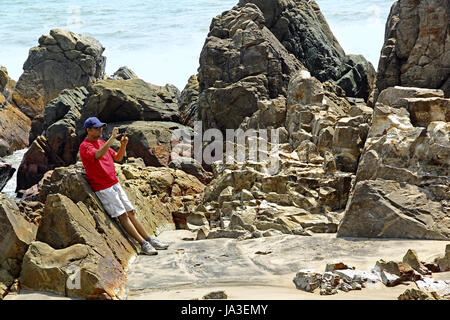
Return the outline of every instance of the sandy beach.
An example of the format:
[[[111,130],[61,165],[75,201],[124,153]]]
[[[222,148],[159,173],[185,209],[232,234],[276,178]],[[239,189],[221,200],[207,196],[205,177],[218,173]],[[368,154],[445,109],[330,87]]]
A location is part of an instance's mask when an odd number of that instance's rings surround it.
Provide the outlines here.
[[[299,269],[313,269],[319,272],[323,272],[327,263],[342,262],[359,270],[370,271],[378,259],[401,261],[407,249],[414,249],[422,261],[430,262],[443,254],[448,241],[437,241],[394,239],[338,238],[334,234],[316,234],[312,237],[285,235],[239,241],[234,239],[215,239],[194,241],[182,240],[193,238],[194,233],[186,230],[165,231],[157,238],[170,243],[170,249],[161,252],[156,256],[139,256],[128,271],[127,300],[178,300],[200,299],[211,291],[224,290],[229,299],[256,300],[377,300],[394,300],[408,288],[416,288],[413,282],[388,288],[381,283],[371,284],[359,291],[342,292],[329,296],[321,296],[317,289],[313,294],[296,289],[292,280]],[[9,294],[4,300],[35,299],[70,299],[65,297],[28,291],[23,291],[18,294]],[[450,280],[450,272],[433,273],[434,280]]]

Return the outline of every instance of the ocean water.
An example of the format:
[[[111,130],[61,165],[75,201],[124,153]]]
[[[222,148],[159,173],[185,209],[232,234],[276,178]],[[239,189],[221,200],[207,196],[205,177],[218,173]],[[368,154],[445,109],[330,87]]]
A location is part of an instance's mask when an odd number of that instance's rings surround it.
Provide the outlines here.
[[[107,74],[112,74],[121,66],[128,66],[140,77],[148,82],[159,85],[170,83],[182,90],[191,74],[195,74],[198,67],[198,59],[212,18],[237,4],[238,0],[108,0],[0,0],[0,65],[6,66],[11,77],[17,81],[22,72],[22,67],[28,55],[29,48],[38,45],[37,39],[43,34],[48,34],[52,28],[61,28],[95,37],[106,48],[104,54],[107,58],[106,69]],[[377,68],[379,55],[384,37],[384,26],[392,4],[395,0],[373,0],[369,2],[361,0],[316,0],[336,37],[346,53],[362,54]]]

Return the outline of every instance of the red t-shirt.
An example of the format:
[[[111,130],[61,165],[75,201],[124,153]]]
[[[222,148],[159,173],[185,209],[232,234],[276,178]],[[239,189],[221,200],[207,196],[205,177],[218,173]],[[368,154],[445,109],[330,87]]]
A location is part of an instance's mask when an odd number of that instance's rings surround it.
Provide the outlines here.
[[[104,156],[99,159],[95,159],[95,154],[106,142],[102,140],[93,141],[86,139],[81,144],[79,149],[82,162],[86,172],[87,179],[94,192],[108,188],[119,182],[115,174],[115,169],[113,157],[116,155],[116,152],[110,148],[105,154]]]

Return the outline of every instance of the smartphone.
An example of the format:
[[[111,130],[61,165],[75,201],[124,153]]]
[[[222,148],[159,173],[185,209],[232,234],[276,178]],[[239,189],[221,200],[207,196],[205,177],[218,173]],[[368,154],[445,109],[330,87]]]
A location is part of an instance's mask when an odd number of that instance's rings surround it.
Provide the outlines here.
[[[117,137],[115,138],[120,140],[125,132],[126,132],[126,128],[119,128]]]

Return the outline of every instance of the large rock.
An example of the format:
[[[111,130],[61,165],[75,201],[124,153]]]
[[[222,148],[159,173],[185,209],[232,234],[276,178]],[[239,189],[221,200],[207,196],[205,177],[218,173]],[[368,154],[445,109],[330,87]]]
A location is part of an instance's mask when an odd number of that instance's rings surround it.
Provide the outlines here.
[[[29,133],[31,126],[31,122],[29,118],[13,105],[8,104],[5,99],[5,104],[0,103],[0,156],[8,155],[17,150],[25,148],[29,142]],[[0,100],[3,96],[0,92]]]
[[[37,228],[33,223],[30,223],[26,216],[22,213],[21,213],[14,200],[11,199],[5,195],[0,193],[0,265],[9,260],[21,261],[30,243],[35,239]]]
[[[134,121],[138,120],[153,121],[179,121],[178,106],[178,99],[179,93],[177,88],[171,85],[159,86],[150,84],[140,79],[133,78],[128,80],[102,80],[88,87],[89,94],[89,98],[83,109],[82,118],[78,127],[82,129],[82,125],[88,117],[96,116],[104,122],[115,122],[119,119],[122,121]]]
[[[320,10],[319,5],[314,1],[300,0],[240,0],[238,5],[242,6],[248,3],[254,3],[260,8],[264,15],[265,25],[277,38],[285,48],[304,64],[311,74],[322,82],[333,81],[344,89],[347,96],[364,98],[366,101],[374,87],[375,77],[374,67],[361,55],[346,55],[344,51],[333,34]]]
[[[338,236],[432,239],[450,239],[449,196],[450,192],[449,169],[450,142],[449,137],[450,128],[449,105],[450,99],[436,98],[418,98],[410,97],[402,98],[398,96],[395,100],[399,101],[400,105],[388,106],[379,103],[375,106],[373,120],[359,165],[356,180],[357,181],[338,232]]]
[[[427,0],[419,1],[399,0],[393,4],[386,24],[385,39],[382,49],[378,67],[377,80],[377,87],[380,92],[387,88],[397,85],[437,89],[442,89],[445,93],[446,97],[450,97],[450,48],[448,44],[450,39],[450,5],[449,1]]]
[[[0,191],[2,190],[9,180],[13,175],[16,170],[16,169],[11,166],[11,164],[5,163],[0,160]]]
[[[117,222],[111,219],[86,181],[81,163],[73,166],[58,168],[43,183],[39,199],[46,204],[36,237],[39,242],[34,242],[25,256],[21,277],[21,282],[25,288],[33,290],[50,291],[69,296],[92,298],[103,294],[110,298],[125,298],[126,271],[130,262],[136,256],[137,243],[126,234]],[[198,202],[203,186],[196,178],[178,170],[149,167],[131,163],[118,166],[117,174],[121,184],[135,208],[135,212],[146,230],[151,235],[158,234],[163,231],[176,229],[171,214],[181,208],[195,206]],[[77,268],[81,288],[67,288],[72,268]]]
[[[82,244],[77,244],[61,249],[55,249],[43,242],[37,241],[32,242],[24,258],[21,274],[19,280],[22,289],[50,292],[65,296],[87,298],[102,298],[107,299],[121,297],[126,278],[122,270],[103,257],[97,252],[98,248],[93,248],[88,245]]]
[[[269,30],[264,25],[264,17],[259,8],[253,4],[247,4],[242,7],[236,7],[214,18],[200,56],[200,66],[198,72],[198,78],[200,90],[198,103],[199,117],[202,121],[204,129],[212,128],[227,129],[237,129],[245,118],[253,115],[258,109],[258,102],[266,100],[275,99],[279,96],[286,96],[286,90],[291,76],[294,72],[304,68],[300,62],[290,54]]]
[[[147,166],[168,166],[172,159],[171,154],[174,142],[175,132],[178,131],[183,131],[188,136],[193,136],[193,132],[192,128],[174,122],[164,121],[134,121],[130,122],[110,123],[105,131],[105,136],[109,136],[111,133],[113,128],[116,127],[126,128],[127,136],[129,140],[126,150],[128,157],[142,158]]]
[[[192,75],[188,80],[188,82],[185,87],[181,93],[179,101],[180,119],[183,124],[193,127],[194,125],[194,121],[198,121],[198,106],[199,84],[198,79],[196,75]]]
[[[102,56],[104,48],[98,41],[90,37],[59,29],[52,29],[49,35],[44,35],[39,38],[39,46],[31,48],[28,57],[23,67],[24,71],[17,82],[13,96],[13,99],[16,104],[26,115],[32,119],[42,114],[47,103],[58,96],[63,89],[89,85],[90,82],[103,78],[104,74],[106,57]]]

